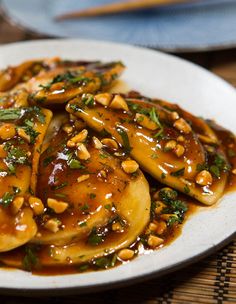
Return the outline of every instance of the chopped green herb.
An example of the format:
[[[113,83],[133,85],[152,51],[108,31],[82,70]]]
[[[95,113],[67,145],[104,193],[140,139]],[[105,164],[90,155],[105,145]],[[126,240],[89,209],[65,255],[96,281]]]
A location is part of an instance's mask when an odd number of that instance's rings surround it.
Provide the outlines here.
[[[205,163],[201,164],[197,164],[196,170],[200,172],[200,171],[207,170],[208,170],[208,165]]]
[[[155,108],[153,107],[152,107],[149,113],[149,115],[150,119],[158,125],[161,130],[163,128],[161,123],[160,122],[158,115]]]
[[[170,227],[177,223],[177,224],[180,223],[181,223],[181,221],[179,217],[177,216],[171,216],[167,221],[167,226],[171,226]]]
[[[231,157],[235,157],[236,156],[236,152],[232,149],[228,149],[227,153],[228,151],[228,156]]]
[[[63,188],[68,185],[68,182],[64,182],[59,185],[51,187],[53,188],[53,190],[57,190]]]
[[[82,165],[80,161],[76,159],[72,159],[68,162],[70,163],[68,164],[71,169],[84,169],[85,167],[86,166]]]
[[[101,159],[105,159],[108,158],[108,155],[104,153],[100,153],[99,156]]]
[[[87,264],[83,264],[85,265],[80,265],[79,267],[79,271],[85,271],[89,269],[89,265]]]
[[[27,125],[19,127],[25,130],[23,131],[27,132],[25,133],[30,136],[30,143],[33,144],[35,143],[36,139],[40,133],[35,130],[31,126]],[[28,124],[30,121],[27,120]]]
[[[122,138],[124,151],[127,153],[131,153],[130,152],[132,148],[130,146],[129,138],[126,131],[121,127],[117,127],[116,129],[118,133],[121,137]]]
[[[89,197],[91,198],[89,199],[93,199],[97,196],[96,195],[95,193],[90,193]]]
[[[113,254],[113,256],[110,262],[110,267],[114,267],[116,263],[117,259],[117,254]]]
[[[184,193],[189,194],[190,193],[190,189],[187,184],[186,186],[185,184],[184,189]]]
[[[89,206],[86,202],[85,204],[80,207],[80,210],[84,212],[88,211],[90,207]]]
[[[2,206],[5,207],[9,206],[10,202],[11,204],[13,200],[15,196],[16,195],[9,193],[11,192],[5,192],[3,196],[0,200],[0,205],[4,205]]]
[[[214,177],[219,178],[221,173],[220,174],[220,170],[218,166],[214,165],[212,165],[212,167],[211,165],[209,169],[210,171],[214,176]]]
[[[66,194],[58,193],[53,194],[57,197],[61,198],[65,198],[68,196]]]
[[[88,243],[93,246],[99,245],[99,244],[103,242],[103,236],[99,233],[95,227],[94,227],[91,232],[88,238]]]
[[[87,226],[87,222],[83,222],[79,223],[80,228],[81,227],[83,227]]]
[[[84,94],[82,97],[82,101],[86,106],[90,107],[94,106],[95,103],[93,95],[88,94]]]
[[[24,110],[17,108],[18,109],[13,108],[15,109],[9,108],[11,109],[0,109],[0,121],[14,120],[19,119],[24,115]]]
[[[10,149],[9,150],[7,154],[6,161],[9,165],[9,163],[14,164],[28,164],[28,158],[26,153],[27,152],[17,147],[13,147]]]
[[[151,158],[154,159],[158,158],[158,155],[155,153],[151,155]]]
[[[38,266],[39,262],[39,260],[36,253],[36,249],[35,246],[29,245],[28,244],[25,248],[25,255],[22,262],[23,266],[23,267],[25,270],[30,271]]]
[[[185,168],[182,168],[178,170],[170,173],[172,177],[173,176],[178,177],[180,176],[183,176],[185,171]]]
[[[166,174],[165,173],[161,173],[161,178],[164,179],[166,178]]]
[[[46,157],[43,161],[43,166],[45,167],[49,165],[55,158],[54,156],[48,156],[50,157]]]
[[[94,260],[94,265],[98,267],[99,268],[108,268],[110,265],[110,259],[107,257],[100,257],[102,258],[98,258]]]
[[[103,206],[105,207],[104,208],[108,210],[111,210],[112,206],[111,204],[107,204]]]

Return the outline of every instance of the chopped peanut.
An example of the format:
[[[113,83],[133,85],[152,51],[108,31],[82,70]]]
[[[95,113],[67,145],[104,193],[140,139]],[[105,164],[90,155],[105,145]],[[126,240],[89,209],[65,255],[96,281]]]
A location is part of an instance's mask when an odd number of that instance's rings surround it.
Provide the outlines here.
[[[95,98],[95,101],[103,105],[103,106],[107,106],[109,105],[111,101],[113,96],[111,95],[113,94],[106,93],[103,93],[95,95],[94,100]]]
[[[3,125],[0,128],[0,138],[3,140],[10,139],[14,137],[16,133],[15,128],[13,124],[7,124],[7,123]]]
[[[176,141],[175,140],[172,140],[168,141],[165,145],[164,149],[166,150],[164,151],[167,151],[175,149],[176,145]]]
[[[44,206],[41,199],[37,198],[38,197],[31,196],[29,199],[29,204],[30,206],[33,210],[36,215],[39,215],[44,213]]]
[[[128,161],[123,161],[121,164],[122,169],[127,173],[133,173],[137,171],[139,167],[139,165],[136,161],[132,160],[126,160]]]
[[[88,131],[85,129],[83,130],[79,133],[69,140],[67,142],[67,146],[72,148],[73,147],[74,147],[80,143],[85,141],[86,137],[87,139]]]
[[[150,235],[148,238],[148,244],[151,248],[155,248],[162,244],[164,241],[163,239],[153,235]]]
[[[185,152],[185,149],[182,145],[178,144],[177,144],[174,150],[175,153],[177,157],[181,157]]]
[[[136,112],[135,119],[139,125],[146,128],[147,129],[151,130],[155,130],[159,128],[157,124],[145,115],[143,114],[137,113]]]
[[[236,169],[233,169],[232,172],[235,176],[236,174]]]
[[[177,137],[177,141],[180,142],[184,142],[185,140],[185,138],[181,135]]]
[[[167,229],[167,225],[164,221],[160,221],[158,224],[158,226],[156,230],[156,233],[160,235],[164,233]]]
[[[156,231],[156,230],[158,227],[156,223],[151,222],[148,227],[149,230],[153,232]]]
[[[24,197],[18,196],[19,197],[15,197],[11,205],[11,210],[13,214],[17,214],[19,210],[20,210],[24,203]]]
[[[5,158],[7,155],[7,153],[4,149],[4,145],[0,145],[0,158]]]
[[[86,127],[86,123],[82,120],[77,118],[74,123],[74,125],[77,130],[81,130],[85,128]]]
[[[134,254],[134,251],[130,249],[123,249],[118,252],[118,256],[121,260],[125,261],[133,258]]]
[[[79,183],[84,181],[88,179],[89,179],[90,175],[88,174],[84,175],[81,175],[81,176],[77,178],[77,182]]]
[[[23,128],[18,128],[17,131],[18,135],[23,139],[29,143],[31,139],[30,140],[30,135],[27,134]]]
[[[201,142],[207,144],[217,144],[218,142],[216,138],[211,138],[207,136],[199,134],[198,133],[198,137]]]
[[[71,121],[76,121],[77,119],[77,117],[75,115],[71,114],[69,116]]]
[[[107,176],[107,174],[105,170],[102,170],[98,173],[104,178],[108,177]]]
[[[191,132],[191,128],[189,124],[182,118],[179,119],[175,121],[173,126],[180,131],[186,134],[190,133]]]
[[[118,149],[118,145],[116,141],[113,139],[107,138],[105,138],[101,140],[102,144],[106,146],[111,149],[116,150]]]
[[[69,206],[67,202],[59,201],[55,200],[57,199],[48,198],[47,201],[48,207],[49,207],[54,210],[54,212],[59,214],[64,212],[68,207]]]
[[[94,147],[99,150],[102,149],[103,146],[101,142],[97,137],[93,136],[93,139],[92,137],[93,141]]]
[[[179,119],[179,114],[178,113],[174,111],[173,113],[172,111],[170,115],[172,120],[176,120]]]
[[[122,225],[118,222],[114,223],[112,225],[112,230],[118,232],[122,232],[123,230],[123,229]]]
[[[156,204],[155,213],[157,215],[159,215],[161,212],[166,206],[163,202],[159,201],[156,201],[155,204]]]
[[[55,233],[59,231],[59,227],[61,223],[58,219],[54,218],[50,219],[44,224],[44,226],[45,228],[50,231],[54,233]]]
[[[64,129],[62,130],[68,134],[72,133],[73,131],[73,126],[72,126],[69,124],[65,124],[62,129]]]
[[[204,186],[211,185],[213,180],[212,177],[211,173],[210,172],[206,170],[202,170],[202,171],[198,173],[195,180],[196,180],[196,183],[202,186]]]
[[[90,154],[87,149],[85,145],[81,143],[80,142],[77,146],[77,149],[76,154],[79,159],[86,160],[90,158]]]
[[[110,107],[115,109],[119,109],[127,111],[129,111],[128,105],[127,104],[124,98],[120,95],[115,95],[110,104]]]

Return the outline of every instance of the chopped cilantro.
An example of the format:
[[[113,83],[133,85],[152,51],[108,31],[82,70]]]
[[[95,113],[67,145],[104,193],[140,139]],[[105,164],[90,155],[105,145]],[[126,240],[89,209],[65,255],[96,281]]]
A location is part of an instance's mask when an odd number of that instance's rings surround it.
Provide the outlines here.
[[[23,116],[24,112],[24,110],[18,108],[16,109],[11,108],[9,109],[0,109],[0,121],[14,120],[19,119]]]
[[[22,262],[24,270],[30,271],[35,268],[36,268],[39,263],[39,260],[36,253],[37,250],[36,250],[35,246],[31,245],[27,245],[25,248],[25,255]]]
[[[86,166],[82,165],[80,161],[76,159],[70,159],[68,164],[71,169],[84,169],[85,167]]]
[[[235,157],[236,156],[236,152],[232,149],[228,149],[227,153],[228,151],[228,156],[231,157]]]
[[[5,207],[9,206],[10,202],[11,204],[13,200],[15,196],[16,195],[9,193],[11,192],[5,192],[3,196],[0,200],[0,205],[3,205]]]
[[[189,194],[190,192],[190,190],[187,184],[186,186],[185,184],[184,189],[184,193]]]
[[[98,258],[94,260],[94,265],[98,267],[99,268],[108,268],[110,265],[110,259],[107,257],[100,257],[102,258]]]
[[[120,126],[116,128],[116,129],[118,133],[121,137],[122,138],[124,151],[129,154],[131,150],[132,149],[130,145],[129,138],[126,131],[121,127]]]
[[[68,182],[64,182],[56,186],[51,187],[53,188],[53,190],[57,190],[63,188],[68,185]]]
[[[93,246],[99,245],[99,244],[103,242],[103,238],[102,234],[99,233],[95,227],[94,226],[88,238],[88,243]]]
[[[93,95],[89,94],[84,94],[82,97],[82,101],[86,106],[90,107],[94,106],[95,103]]]
[[[46,157],[43,161],[43,166],[45,167],[49,165],[54,159],[56,157],[52,156],[48,156],[50,157]]]
[[[173,176],[176,177],[183,176],[185,171],[185,168],[182,168],[178,170],[170,173],[172,177]]]

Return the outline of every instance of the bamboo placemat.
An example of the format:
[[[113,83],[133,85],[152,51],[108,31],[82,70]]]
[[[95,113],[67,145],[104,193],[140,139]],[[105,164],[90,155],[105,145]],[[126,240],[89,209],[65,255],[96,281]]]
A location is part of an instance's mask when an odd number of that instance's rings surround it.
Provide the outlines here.
[[[222,250],[215,254],[199,262],[181,270],[158,279],[154,279],[128,287],[87,295],[60,297],[49,297],[42,299],[16,297],[13,295],[5,296],[1,296],[0,303],[7,304],[29,304],[43,301],[46,304],[60,304],[65,303],[69,304],[88,303],[109,303],[113,304],[128,303],[139,303],[152,304],[156,303],[171,304],[199,303],[206,304],[236,303],[236,237],[233,242]],[[236,86],[236,49],[228,51],[213,52],[194,54],[183,54],[182,57],[196,62],[211,70],[222,77],[235,86]],[[33,34],[9,24],[0,16],[0,44],[24,40],[46,38],[41,36]]]

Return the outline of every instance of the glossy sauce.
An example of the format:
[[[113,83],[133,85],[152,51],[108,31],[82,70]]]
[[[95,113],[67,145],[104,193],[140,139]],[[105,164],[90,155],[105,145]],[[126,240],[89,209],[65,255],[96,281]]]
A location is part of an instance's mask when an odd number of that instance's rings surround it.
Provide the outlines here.
[[[68,135],[61,129],[52,136],[48,148],[41,154],[37,176],[37,187],[34,183],[34,194],[43,201],[46,210],[43,214],[34,217],[39,231],[30,242],[16,249],[0,254],[0,260],[9,266],[25,269],[37,275],[58,275],[106,269],[125,263],[117,257],[117,253],[103,251],[103,255],[93,256],[88,262],[82,255],[77,265],[69,256],[64,264],[57,264],[57,257],[64,253],[64,249],[77,249],[87,250],[110,247],[117,242],[129,237],[130,224],[120,212],[119,207],[129,186],[143,177],[142,172],[138,170],[135,174],[126,174],[121,168],[121,162],[128,159],[131,147],[131,155],[136,150],[135,158],[142,167],[152,175],[144,174],[149,183],[152,203],[150,210],[150,220],[139,235],[125,247],[133,250],[136,256],[153,252],[147,241],[151,233],[150,223],[164,226],[163,231],[156,234],[163,239],[163,243],[156,247],[157,250],[168,245],[180,235],[184,222],[202,206],[198,201],[188,195],[176,193],[173,201],[182,206],[180,221],[173,220],[173,210],[160,194],[167,187],[162,184],[167,176],[171,175],[169,184],[173,184],[182,192],[184,185],[191,185],[185,192],[194,197],[191,186],[202,195],[211,195],[228,175],[227,185],[224,192],[235,190],[236,184],[236,174],[231,173],[236,166],[236,148],[235,137],[228,131],[212,122],[208,122],[214,133],[202,119],[202,121],[174,105],[158,100],[147,100],[135,92],[124,96],[129,105],[139,105],[142,109],[150,111],[154,108],[158,111],[159,118],[164,122],[161,137],[156,136],[159,129],[151,131],[137,123],[134,111],[115,111],[97,104],[95,110],[83,105],[75,115],[85,119],[90,127],[89,136],[84,142],[90,154],[89,159],[77,161],[74,150],[67,147],[68,140],[78,133],[72,121],[64,121],[74,128],[72,134]],[[110,86],[123,69],[123,65],[119,63],[104,65],[96,63],[62,61],[56,59],[49,63],[37,62],[29,62],[17,68],[9,68],[0,78],[1,90],[8,89],[18,82],[23,92],[22,98],[24,102],[41,103],[49,106],[60,105],[78,94],[86,92],[92,93]],[[198,171],[196,164],[214,165],[214,155],[218,153],[227,158],[231,166],[230,172],[221,172],[220,177],[213,177],[213,185],[201,187],[193,181]],[[194,132],[198,133],[199,137],[194,133],[185,134],[184,146],[185,150],[184,157],[180,158],[170,151],[164,149],[170,139],[178,142],[180,132],[174,128],[171,113],[175,110],[190,123]],[[114,152],[107,148],[95,149],[91,139],[95,135],[101,139],[107,136],[117,140],[119,144],[116,157]],[[65,212],[57,214],[46,205],[48,198],[58,200],[69,205]],[[11,93],[0,96],[0,108],[7,108],[17,104],[17,96]],[[13,233],[12,215],[9,209],[2,209],[7,223],[0,227],[1,233]],[[54,79],[57,74],[67,73],[69,68],[71,72],[79,72],[77,76],[82,75],[83,79],[74,81],[74,77]],[[53,233],[46,228],[45,223],[52,218],[56,220],[60,229]],[[121,134],[124,130],[128,136],[130,147],[120,144]],[[35,153],[28,145],[19,143],[19,147]],[[79,184],[77,178],[87,176],[88,182]],[[114,223],[122,227],[118,234],[112,227]],[[25,98],[25,88],[33,92],[29,98]],[[23,166],[18,166],[17,178],[20,179]],[[88,243],[94,232],[95,227],[95,244]],[[0,164],[2,170],[6,169],[4,163],[1,159]],[[180,177],[173,174],[184,169]],[[211,144],[204,143],[205,137],[211,140]],[[102,244],[96,243],[98,238],[102,238]],[[5,82],[5,76],[10,78],[10,83]],[[113,90],[123,91],[117,85]],[[159,212],[155,211],[162,205],[165,205]],[[153,167],[157,168],[153,175]],[[215,137],[214,131],[220,141]],[[28,188],[27,198],[30,194]],[[39,90],[39,84],[43,84]],[[213,149],[215,154],[209,151]]]

